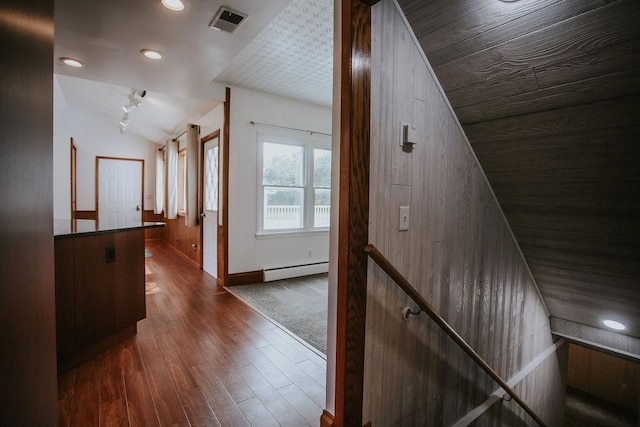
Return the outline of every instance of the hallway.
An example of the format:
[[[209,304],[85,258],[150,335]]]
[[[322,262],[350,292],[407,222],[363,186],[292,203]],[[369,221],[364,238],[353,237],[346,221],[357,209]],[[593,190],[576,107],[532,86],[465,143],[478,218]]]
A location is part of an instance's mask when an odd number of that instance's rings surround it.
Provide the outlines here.
[[[326,362],[312,351],[218,286],[213,278],[200,270],[160,241],[146,241],[146,247],[153,255],[146,260],[147,318],[138,323],[138,334],[77,368],[60,376],[58,382],[58,417],[60,426],[152,426],[157,425],[180,426],[287,426],[318,425],[325,399],[325,382]]]

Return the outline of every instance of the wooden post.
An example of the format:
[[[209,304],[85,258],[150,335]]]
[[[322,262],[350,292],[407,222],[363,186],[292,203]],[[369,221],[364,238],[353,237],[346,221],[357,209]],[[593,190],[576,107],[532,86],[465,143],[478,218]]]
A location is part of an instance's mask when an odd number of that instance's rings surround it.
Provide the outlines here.
[[[342,0],[342,19],[340,123],[340,187],[338,258],[337,333],[336,352],[335,419],[334,426],[362,426],[366,299],[367,259],[364,249],[368,242],[370,136],[371,36],[371,5],[377,1]]]

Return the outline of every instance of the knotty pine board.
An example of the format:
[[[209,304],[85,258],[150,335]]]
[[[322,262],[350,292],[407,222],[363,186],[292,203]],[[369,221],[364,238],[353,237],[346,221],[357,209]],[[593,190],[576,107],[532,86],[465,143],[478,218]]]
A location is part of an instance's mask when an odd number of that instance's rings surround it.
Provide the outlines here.
[[[435,308],[505,377],[513,375],[551,344],[551,336],[545,311],[507,226],[474,158],[399,14],[391,1],[382,1],[373,7],[372,30],[372,123],[370,213],[370,239],[422,293],[431,299]],[[369,262],[366,335],[364,421],[372,421],[373,425],[391,425],[402,422],[423,425],[445,425],[454,422],[495,390],[495,385],[424,314],[405,323],[401,316],[401,309],[411,303],[374,263]],[[548,399],[554,399],[561,388],[556,377],[536,376],[531,379],[532,386],[523,388],[523,397],[527,402],[543,387]],[[412,153],[404,153],[398,143],[400,120],[417,124],[423,138]],[[410,205],[411,230],[398,233],[399,205]],[[547,400],[534,402],[541,409],[547,406]]]

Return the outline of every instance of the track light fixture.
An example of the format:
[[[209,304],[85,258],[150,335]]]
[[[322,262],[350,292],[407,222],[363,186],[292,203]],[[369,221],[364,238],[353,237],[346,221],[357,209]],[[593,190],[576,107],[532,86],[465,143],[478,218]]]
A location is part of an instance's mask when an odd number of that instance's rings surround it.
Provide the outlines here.
[[[129,103],[122,106],[122,109],[125,113],[119,123],[120,131],[121,133],[125,133],[127,125],[129,124],[129,113],[135,108],[139,107],[143,99],[146,95],[146,90],[139,90],[132,87],[130,94],[128,95]],[[140,99],[136,98],[139,97]]]

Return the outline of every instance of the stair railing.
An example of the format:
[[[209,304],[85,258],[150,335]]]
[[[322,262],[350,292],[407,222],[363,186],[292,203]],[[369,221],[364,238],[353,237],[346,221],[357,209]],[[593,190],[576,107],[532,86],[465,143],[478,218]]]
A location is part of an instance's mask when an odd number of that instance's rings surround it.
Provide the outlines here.
[[[420,310],[428,314],[431,319],[466,353],[514,400],[525,412],[541,426],[545,427],[545,424],[538,416],[492,368],[430,305],[426,300],[392,264],[379,251],[374,245],[369,244],[365,247],[365,251],[368,255],[420,308]],[[418,313],[410,312],[410,314],[405,314],[405,319]]]

